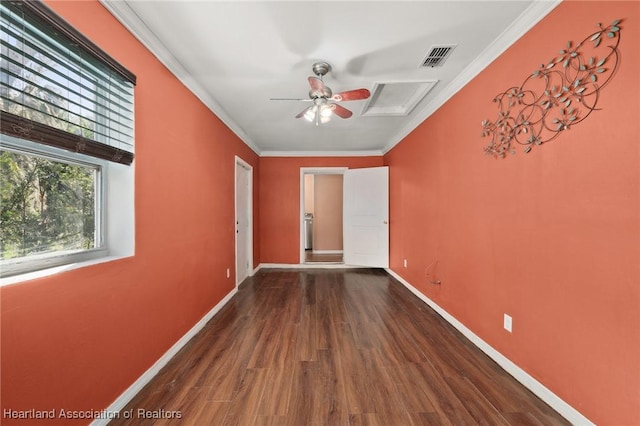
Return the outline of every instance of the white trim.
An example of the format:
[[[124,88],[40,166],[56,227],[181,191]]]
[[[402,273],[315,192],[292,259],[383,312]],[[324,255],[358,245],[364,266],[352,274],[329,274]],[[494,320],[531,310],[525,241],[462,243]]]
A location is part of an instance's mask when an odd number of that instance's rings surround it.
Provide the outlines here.
[[[260,156],[260,149],[245,132],[229,115],[226,111],[197,81],[156,36],[131,8],[126,1],[116,1],[98,0],[102,5],[142,44],[185,86],[197,97],[230,129],[251,149]]]
[[[301,174],[312,174],[316,175],[331,174],[343,174],[349,168],[345,166],[343,167],[301,167]]]
[[[385,268],[386,271],[426,304],[433,309],[448,322],[459,331],[477,347],[492,359],[508,373],[569,421],[573,424],[582,426],[595,425],[591,421],[530,375],[479,337],[454,317],[414,287],[399,275],[389,268]]]
[[[300,264],[305,264],[304,231],[304,201],[305,199],[304,186],[305,188],[304,179],[305,174],[319,175],[322,174],[339,174],[344,175],[345,171],[348,170],[348,167],[300,167],[300,196],[299,237],[299,258]]]
[[[313,262],[315,263],[297,264],[290,264],[268,263],[263,263],[259,264],[255,270],[256,274],[260,269],[369,269],[366,267],[355,265],[340,264],[334,263],[329,263]]]
[[[49,259],[42,261],[38,266],[44,269],[20,272],[0,279],[0,286],[8,285],[53,275],[61,272],[133,256],[135,251],[135,160],[130,166],[98,159],[82,154],[72,152],[3,134],[0,138],[0,144],[3,149],[15,150],[46,158],[52,158],[56,161],[61,161],[101,167],[100,197],[97,201],[100,207],[99,215],[103,223],[102,236],[103,247],[89,251],[83,251],[84,256],[66,256],[66,265],[58,261],[65,258],[57,254],[41,256]],[[29,262],[28,258],[24,261]]]
[[[60,266],[76,264],[109,256],[108,248],[106,211],[108,205],[106,201],[106,184],[108,177],[108,161],[91,157],[81,153],[67,151],[57,147],[50,146],[8,135],[2,134],[0,138],[0,149],[21,156],[43,159],[57,163],[70,165],[93,171],[94,177],[94,241],[95,247],[90,248],[60,249],[38,253],[29,254],[25,256],[0,260],[0,277],[19,277],[37,271],[50,269]],[[12,283],[18,282],[12,279]],[[4,281],[0,281],[1,286]]]
[[[104,411],[108,413],[113,413],[120,412],[160,371],[202,328],[222,309],[237,292],[237,288],[234,288],[215,306],[201,319],[145,372],[110,405]],[[106,425],[111,419],[97,419],[92,422],[90,426],[99,426]]]
[[[391,139],[382,151],[384,155],[400,142],[438,109],[443,105],[505,51],[561,3],[561,0],[536,0],[520,15],[472,62],[419,111],[412,120],[408,121]]]
[[[313,250],[313,249],[311,250],[313,254],[343,254],[343,250]]]
[[[26,273],[0,278],[0,287],[8,285],[17,284],[23,282],[50,276],[63,272],[103,263],[124,259],[133,256],[131,255],[127,255],[125,256],[107,256],[94,259],[57,266],[49,268]]]
[[[99,0],[102,5],[127,29],[164,65],[228,127],[248,146],[261,157],[306,157],[329,156],[380,156],[385,154],[401,141],[508,48],[560,4],[562,0],[536,0],[521,14],[468,66],[427,104],[391,138],[389,143],[382,150],[330,152],[318,151],[281,151],[261,150],[243,129],[233,120],[222,106],[204,89],[137,15],[125,1]]]
[[[236,224],[238,220],[237,203],[237,179],[238,167],[242,168],[248,171],[248,198],[247,213],[249,233],[247,252],[247,260],[249,265],[248,269],[248,276],[252,276],[254,270],[250,267],[253,265],[253,170],[252,166],[240,157],[236,155],[234,161],[234,237],[234,243],[235,283],[236,289],[240,283],[238,280],[238,270],[237,261],[238,245]]]
[[[364,150],[360,151],[261,151],[260,157],[351,157],[374,156],[383,156],[384,152],[381,150]]]

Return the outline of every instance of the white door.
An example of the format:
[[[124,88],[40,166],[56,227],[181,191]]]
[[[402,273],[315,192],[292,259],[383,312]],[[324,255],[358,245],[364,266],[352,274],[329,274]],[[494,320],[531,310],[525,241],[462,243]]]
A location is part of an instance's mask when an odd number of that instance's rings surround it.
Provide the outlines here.
[[[235,167],[235,215],[236,221],[235,225],[236,239],[235,243],[236,247],[236,285],[239,285],[251,272],[250,265],[252,262],[252,223],[251,219],[252,215],[251,191],[252,168],[246,163],[237,157]]]
[[[343,226],[344,264],[352,265],[387,268],[389,263],[389,184],[388,167],[382,167],[359,169],[352,169],[345,171],[343,183]]]

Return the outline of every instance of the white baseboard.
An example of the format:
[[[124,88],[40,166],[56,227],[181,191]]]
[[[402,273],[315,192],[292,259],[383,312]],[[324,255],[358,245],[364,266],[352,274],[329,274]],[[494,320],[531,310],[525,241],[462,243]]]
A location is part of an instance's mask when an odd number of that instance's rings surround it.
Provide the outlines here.
[[[214,315],[220,311],[237,292],[237,287],[230,292],[181,338],[159,359],[127,389],[107,408],[103,411],[106,413],[120,413],[126,406],[159,372],[179,351],[187,343],[199,332]],[[90,426],[100,426],[107,425],[110,419],[95,419]]]
[[[415,295],[434,310],[459,331],[476,346],[492,359],[508,373],[521,383],[570,422],[575,425],[586,426],[595,426],[592,422],[579,412],[530,375],[483,340],[450,314],[414,287],[399,275],[389,268],[385,268],[387,272],[401,283]]]
[[[268,269],[348,269],[363,268],[365,267],[352,265],[332,263],[312,262],[314,263],[296,264],[289,264],[269,263],[259,264],[257,268],[254,271],[254,273],[263,268]]]

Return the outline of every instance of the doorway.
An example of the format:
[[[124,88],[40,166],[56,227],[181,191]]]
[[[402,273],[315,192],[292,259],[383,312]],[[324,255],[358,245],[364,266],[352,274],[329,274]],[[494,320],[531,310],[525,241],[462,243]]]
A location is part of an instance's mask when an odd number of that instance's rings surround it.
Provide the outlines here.
[[[387,268],[389,260],[389,168],[385,166],[367,168],[351,169],[345,168],[301,168],[300,183],[300,264],[330,263]],[[305,211],[305,178],[309,175],[317,176],[340,175],[342,179],[342,203],[340,207],[342,238],[341,249],[335,253],[323,253],[319,250],[315,250],[317,227],[312,228],[314,232],[311,248],[305,245],[305,213],[311,213]],[[340,254],[340,258],[324,258],[315,254]],[[318,210],[314,199],[314,213]]]
[[[300,234],[300,264],[343,264],[343,213],[342,209],[343,191],[343,175],[347,168],[325,167],[327,168],[301,168],[301,202],[300,215],[301,219]]]
[[[235,268],[236,286],[243,282],[247,277],[252,275],[253,269],[253,211],[252,200],[253,186],[252,182],[253,172],[252,167],[238,156],[235,156],[235,222]]]

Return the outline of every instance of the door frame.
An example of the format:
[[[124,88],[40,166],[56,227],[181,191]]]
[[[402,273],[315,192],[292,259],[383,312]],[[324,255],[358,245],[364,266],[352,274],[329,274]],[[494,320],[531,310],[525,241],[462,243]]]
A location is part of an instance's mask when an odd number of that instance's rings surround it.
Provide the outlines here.
[[[304,235],[304,195],[305,197],[304,188],[304,176],[307,174],[317,175],[328,174],[335,174],[344,175],[345,171],[348,170],[348,167],[300,167],[300,201],[299,224],[299,233],[300,237],[299,242],[300,265],[305,264]]]
[[[234,226],[233,224],[234,234],[235,249],[234,253],[235,283],[236,288],[240,284],[238,281],[238,234],[237,230],[238,214],[237,202],[239,195],[237,185],[238,175],[241,169],[248,173],[247,204],[248,234],[246,245],[248,266],[247,271],[247,276],[253,276],[254,269],[253,266],[253,167],[240,157],[236,155],[234,159]]]

